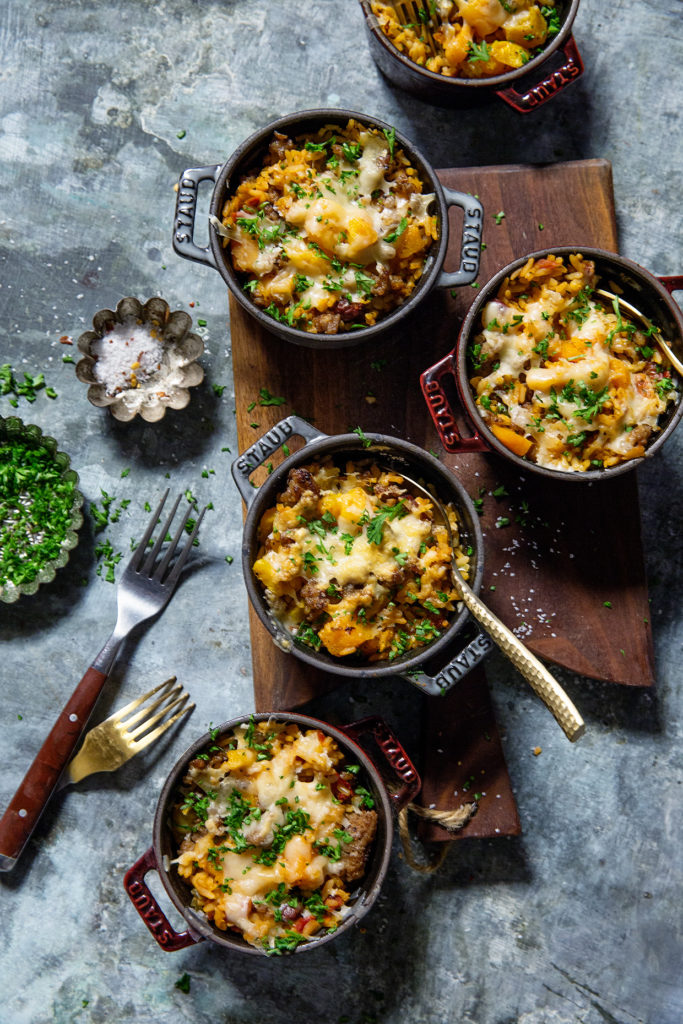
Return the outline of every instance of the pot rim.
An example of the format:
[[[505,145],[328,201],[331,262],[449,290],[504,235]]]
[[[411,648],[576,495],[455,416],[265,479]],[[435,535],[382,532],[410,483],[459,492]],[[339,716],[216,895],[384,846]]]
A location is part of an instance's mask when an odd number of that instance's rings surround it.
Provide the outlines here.
[[[274,132],[302,124],[317,122],[325,123],[357,120],[365,126],[394,132],[397,145],[405,151],[411,161],[415,160],[427,180],[423,182],[424,190],[434,192],[438,207],[439,237],[427,253],[422,274],[411,295],[402,303],[376,324],[329,336],[322,336],[275,321],[249,300],[226,254],[221,238],[213,224],[209,221],[209,242],[215,265],[219,273],[240,305],[270,333],[274,332],[284,339],[311,347],[339,348],[353,346],[384,333],[415,309],[435,283],[445,260],[449,240],[448,211],[443,188],[432,165],[417,147],[396,127],[375,116],[345,108],[328,108],[322,107],[296,111],[272,121],[249,136],[226,161],[219,172],[211,198],[209,213],[220,220],[221,211],[230,190],[229,179],[242,169],[245,163],[270,141]]]
[[[471,619],[464,604],[441,636],[419,651],[391,661],[352,665],[299,644],[285,632],[268,607],[260,586],[254,578],[252,569],[255,553],[249,541],[266,509],[272,505],[291,468],[327,455],[334,455],[335,451],[352,453],[359,458],[371,458],[373,454],[393,449],[397,457],[423,464],[444,481],[451,491],[445,502],[452,500],[462,517],[468,541],[474,549],[472,589],[478,594],[482,583],[484,567],[484,542],[479,520],[470,498],[457,475],[432,455],[410,442],[383,434],[364,432],[372,446],[365,447],[357,434],[322,435],[291,454],[278,466],[257,491],[244,522],[242,550],[242,570],[251,604],[276,645],[286,653],[294,655],[312,667],[350,678],[377,678],[410,673],[420,668],[433,657],[444,653],[452,646],[454,639]],[[444,503],[444,496],[439,493],[439,500]]]
[[[467,344],[474,332],[473,328],[484,306],[497,291],[503,280],[516,269],[531,259],[541,258],[548,255],[566,256],[577,253],[605,263],[610,263],[619,269],[627,269],[648,286],[666,305],[677,324],[680,338],[683,343],[683,314],[670,294],[650,271],[628,258],[604,249],[577,244],[573,245],[551,246],[518,257],[496,272],[480,289],[466,315],[459,332],[454,351],[456,367],[456,382],[459,395],[468,416],[488,446],[523,471],[545,476],[552,480],[582,483],[591,483],[618,476],[633,470],[662,446],[676,427],[683,415],[683,393],[679,397],[678,403],[669,420],[646,450],[642,457],[602,469],[587,470],[580,473],[557,470],[530,462],[507,449],[490,430],[481,416],[473,400],[467,374]]]
[[[460,87],[475,92],[496,91],[504,88],[516,82],[545,63],[553,53],[565,43],[570,35],[577,12],[580,0],[569,0],[567,12],[558,33],[542,52],[521,67],[502,74],[481,79],[469,79],[445,76],[421,66],[399,51],[384,34],[378,25],[372,25],[373,16],[370,6],[371,0],[360,0],[367,28],[389,57],[398,63],[408,71],[429,82],[447,89]]]
[[[282,721],[320,730],[333,737],[343,751],[359,761],[372,784],[374,797],[378,798],[384,835],[384,841],[378,865],[373,871],[376,879],[364,890],[364,879],[360,880],[359,893],[350,912],[336,930],[297,946],[295,953],[319,947],[356,924],[370,909],[378,896],[387,873],[393,841],[393,819],[387,789],[376,766],[357,741],[337,727],[314,717],[295,712],[275,711],[253,712],[233,718],[206,732],[185,750],[175,763],[168,775],[158,799],[153,822],[153,848],[159,876],[165,891],[176,909],[187,923],[192,933],[233,951],[260,956],[269,956],[266,951],[250,944],[240,936],[221,932],[199,912],[193,910],[181,900],[169,877],[170,871],[165,865],[162,837],[167,826],[165,821],[174,792],[182,780],[189,764],[213,739],[252,719],[257,722],[267,720]]]

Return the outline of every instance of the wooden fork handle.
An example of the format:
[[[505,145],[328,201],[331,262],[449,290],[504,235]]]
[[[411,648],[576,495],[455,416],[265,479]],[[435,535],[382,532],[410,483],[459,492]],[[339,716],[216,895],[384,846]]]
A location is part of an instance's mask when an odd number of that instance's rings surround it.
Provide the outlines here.
[[[13,867],[32,833],[80,739],[107,677],[104,673],[90,667],[73,693],[39,751],[0,821],[0,870],[7,871]]]

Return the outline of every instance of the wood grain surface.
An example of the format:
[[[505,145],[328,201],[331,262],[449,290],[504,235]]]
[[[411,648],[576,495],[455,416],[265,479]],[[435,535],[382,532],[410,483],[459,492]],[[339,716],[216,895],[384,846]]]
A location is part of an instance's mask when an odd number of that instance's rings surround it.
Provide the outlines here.
[[[231,327],[239,445],[241,452],[284,415],[296,412],[330,435],[358,427],[406,438],[437,454],[461,478],[472,497],[480,500],[486,562],[482,595],[493,611],[541,657],[587,677],[630,686],[650,686],[653,681],[653,657],[642,553],[636,476],[631,473],[599,486],[552,484],[520,475],[496,455],[450,455],[443,452],[419,388],[419,374],[453,348],[460,323],[477,291],[467,286],[453,294],[433,290],[404,329],[372,344],[339,351],[295,347],[265,332],[230,298]],[[484,248],[478,281],[482,283],[513,258],[552,245],[589,245],[617,251],[617,243],[610,164],[603,160],[589,160],[538,167],[510,166],[439,170],[444,185],[478,195],[485,208]],[[477,813],[459,836],[517,834],[520,826],[483,671],[478,671],[443,700],[424,698],[423,803],[449,809],[460,804],[473,778],[487,778],[486,794]],[[252,611],[251,628],[256,710],[292,709],[338,685],[338,678],[316,672],[277,648]],[[459,213],[454,213],[446,269],[453,269],[459,248]],[[260,406],[258,393],[262,387],[286,400],[281,406]],[[426,832],[433,840],[450,838],[443,830],[430,825]],[[449,743],[434,742],[442,734]]]

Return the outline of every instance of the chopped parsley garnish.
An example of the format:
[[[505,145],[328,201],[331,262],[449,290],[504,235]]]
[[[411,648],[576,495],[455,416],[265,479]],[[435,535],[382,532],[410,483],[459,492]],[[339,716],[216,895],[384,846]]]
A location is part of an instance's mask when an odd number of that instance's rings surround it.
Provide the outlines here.
[[[258,403],[261,406],[279,406],[285,404],[286,398],[273,396],[266,387],[260,387]]]
[[[367,438],[360,426],[354,428],[352,432],[358,435],[364,448],[369,448],[372,443],[371,439]]]
[[[217,794],[211,790],[204,793],[199,793],[192,790],[185,798],[183,803],[180,808],[182,813],[191,813],[196,816],[197,821],[192,830],[199,828],[202,824],[206,822],[208,815],[208,810],[211,800],[215,798]]]
[[[580,327],[588,320],[592,308],[589,299],[594,289],[587,285],[577,293],[569,310],[564,318],[566,322],[571,319]]]
[[[316,650],[320,649],[322,642],[320,638],[313,628],[313,627],[306,623],[302,623],[299,627],[295,637],[308,646]]]
[[[63,468],[56,462],[53,454],[45,446],[32,444],[17,439],[0,442],[0,588],[10,582],[17,585],[34,580],[44,566],[58,557],[70,525],[76,492],[74,482],[63,479]]]
[[[252,857],[255,863],[269,866],[275,863],[283,851],[287,843],[294,835],[306,833],[310,826],[310,815],[301,808],[287,811],[284,825],[273,825],[273,841],[269,847],[265,847]]]
[[[367,522],[367,538],[369,543],[377,545],[381,544],[383,537],[383,529],[386,522],[390,522],[397,518],[401,518],[409,513],[402,498],[394,506],[380,506],[376,515],[371,518],[366,518],[364,522]],[[361,522],[363,522],[363,517],[361,517]],[[363,514],[367,517],[367,513]]]
[[[560,18],[560,11],[554,7],[546,6],[541,6],[541,12],[547,23],[548,37],[551,37],[557,34],[560,30],[561,25]]]
[[[471,41],[467,53],[467,62],[488,61],[491,55],[487,44],[484,40],[480,45],[473,41]]]
[[[389,130],[383,128],[383,133],[387,141],[389,148],[390,155],[393,159],[394,154],[395,142],[396,137],[395,128],[393,127]]]
[[[356,537],[350,534],[342,533],[340,536],[340,540],[344,543],[344,547],[345,555],[349,555]]]
[[[362,154],[362,147],[360,143],[354,143],[344,142],[341,147],[343,155],[350,162],[357,162]]]
[[[395,229],[385,236],[385,241],[388,243],[394,243],[403,233],[407,229],[408,222],[405,217],[400,220],[398,225]]]
[[[185,971],[178,979],[175,983],[175,987],[187,995],[190,991],[191,981],[190,975]],[[179,138],[184,137],[185,132],[177,134]]]
[[[588,422],[595,418],[609,398],[609,389],[607,385],[597,392],[592,391],[584,382],[580,382],[578,391],[578,395],[574,399],[578,404],[583,402],[583,406],[577,409],[576,415]]]
[[[330,860],[334,862],[341,860],[343,850],[342,843],[347,844],[352,842],[353,838],[349,833],[342,829],[334,829],[333,836],[337,841],[335,845],[326,840],[321,840],[314,843],[315,849]]]
[[[0,368],[0,396],[8,395],[9,402],[14,408],[18,408],[18,399],[22,397],[31,404],[36,401],[38,391],[44,389],[47,397],[56,397],[56,393],[51,388],[47,388],[43,372],[34,376],[25,372],[23,381],[19,381],[15,376],[10,364],[2,364]]]
[[[244,736],[245,745],[249,748],[257,751],[257,760],[271,760],[273,756],[272,751],[272,746],[275,735],[274,731],[264,736],[259,729],[258,734],[260,742],[256,740],[257,733],[256,723],[252,715]]]
[[[675,382],[669,377],[662,377],[653,383],[659,398],[664,399],[675,387]]]
[[[274,939],[274,943],[271,947],[268,937],[262,940],[264,948],[269,955],[280,955],[284,952],[290,952],[296,949],[302,943],[307,942],[307,937],[298,932],[293,930],[288,932],[283,936],[279,936]]]

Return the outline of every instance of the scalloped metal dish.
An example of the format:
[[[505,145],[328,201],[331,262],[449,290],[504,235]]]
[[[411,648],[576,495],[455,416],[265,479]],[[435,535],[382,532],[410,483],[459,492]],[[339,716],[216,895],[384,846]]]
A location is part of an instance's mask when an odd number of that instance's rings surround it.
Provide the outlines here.
[[[92,405],[108,409],[117,420],[125,422],[133,419],[139,414],[144,421],[156,422],[164,416],[167,408],[183,409],[190,401],[190,388],[201,383],[204,377],[204,370],[196,361],[205,349],[201,336],[190,332],[192,318],[182,310],[171,312],[168,302],[157,296],[150,298],[143,304],[136,298],[128,296],[119,301],[115,310],[106,309],[98,311],[93,317],[93,330],[86,331],[78,338],[77,345],[83,357],[76,366],[76,374],[79,380],[89,385],[87,396]],[[93,355],[91,345],[118,324],[127,324],[130,320],[157,330],[164,353],[161,370],[141,387],[129,387],[111,394],[107,389],[107,385],[97,378],[95,371],[97,356]]]
[[[71,520],[60,549],[59,555],[42,566],[33,580],[17,585],[0,580],[0,602],[14,603],[23,595],[34,595],[40,586],[54,580],[57,570],[67,564],[72,550],[76,548],[80,540],[78,532],[83,523],[82,507],[84,499],[79,490],[74,489],[74,500],[71,510]],[[71,468],[70,457],[65,453],[58,450],[56,440],[50,436],[44,435],[38,425],[26,424],[18,417],[0,418],[0,443],[6,440],[22,440],[43,445],[53,454],[56,463],[62,470],[62,478],[77,485],[79,481],[78,473]]]

